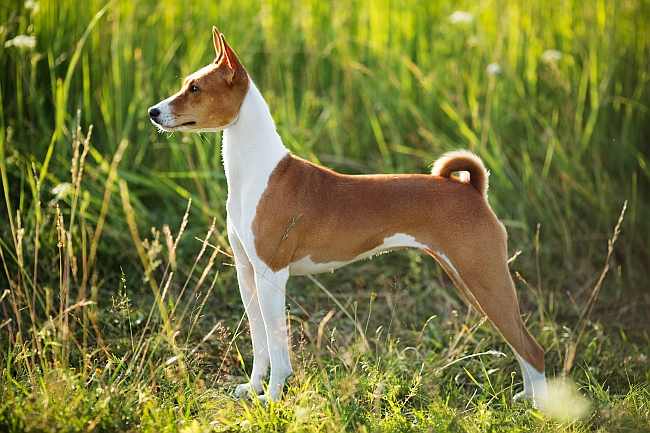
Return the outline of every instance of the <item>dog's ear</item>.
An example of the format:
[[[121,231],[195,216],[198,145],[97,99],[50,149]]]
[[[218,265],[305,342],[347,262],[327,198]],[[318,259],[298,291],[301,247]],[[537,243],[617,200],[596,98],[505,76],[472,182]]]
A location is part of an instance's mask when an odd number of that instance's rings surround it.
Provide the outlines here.
[[[223,56],[224,51],[221,40],[219,31],[218,30],[214,25],[212,31],[213,37],[213,41],[216,53],[216,58],[214,62],[215,64],[219,64],[220,61]]]
[[[227,79],[227,83],[231,86],[237,77],[238,70],[241,65],[236,55],[227,43],[223,34],[219,34],[223,49],[223,58],[227,63],[228,74]]]

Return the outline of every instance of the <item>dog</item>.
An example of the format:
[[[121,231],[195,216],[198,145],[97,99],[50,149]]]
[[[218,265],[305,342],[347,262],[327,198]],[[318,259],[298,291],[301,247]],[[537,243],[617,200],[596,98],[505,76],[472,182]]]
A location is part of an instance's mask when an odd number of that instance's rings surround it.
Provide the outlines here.
[[[240,291],[249,321],[254,358],[249,382],[238,386],[235,392],[236,397],[255,396],[264,401],[277,400],[282,396],[285,379],[292,374],[286,319],[286,282],[291,275],[305,275],[332,270],[379,253],[402,247],[420,248],[435,258],[472,306],[487,318],[502,335],[514,352],[523,373],[524,389],[514,399],[529,398],[539,407],[543,407],[547,394],[544,367],[544,352],[522,322],[515,289],[507,263],[507,233],[487,202],[488,174],[480,158],[467,151],[449,152],[435,162],[431,174],[375,175],[343,175],[296,157],[283,145],[266,102],[223,35],[213,26],[213,41],[217,56],[213,63],[186,77],[180,91],[148,109],[149,118],[160,131],[214,132],[223,130],[222,154],[228,189],[227,208],[227,230],[234,257]],[[267,387],[263,383],[270,365],[270,375]],[[464,172],[465,176],[455,177],[454,172]]]

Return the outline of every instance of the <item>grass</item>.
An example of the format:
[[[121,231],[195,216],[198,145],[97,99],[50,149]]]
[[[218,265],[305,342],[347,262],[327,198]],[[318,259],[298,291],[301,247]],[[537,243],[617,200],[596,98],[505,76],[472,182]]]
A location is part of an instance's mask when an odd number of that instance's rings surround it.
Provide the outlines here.
[[[0,364],[0,430],[7,431],[522,431],[650,431],[648,299],[650,208],[648,53],[650,49],[650,4],[647,0],[522,2],[501,0],[477,4],[460,1],[351,3],[255,1],[189,2],[64,1],[12,2],[0,4],[0,162],[4,209],[0,222]],[[513,270],[528,326],[546,350],[549,376],[556,379],[564,408],[587,404],[582,412],[548,414],[510,400],[522,387],[515,361],[501,338],[462,302],[441,269],[416,251],[395,252],[328,274],[291,279],[289,309],[295,373],[289,381],[285,400],[267,406],[230,397],[235,384],[245,381],[253,358],[225,232],[225,185],[217,135],[160,135],[148,121],[145,109],[176,91],[183,77],[212,60],[210,26],[218,25],[267,99],[285,144],[300,156],[344,172],[424,172],[441,152],[461,147],[479,153],[491,171],[490,204],[509,230]],[[470,21],[451,22],[456,10],[472,12]]]

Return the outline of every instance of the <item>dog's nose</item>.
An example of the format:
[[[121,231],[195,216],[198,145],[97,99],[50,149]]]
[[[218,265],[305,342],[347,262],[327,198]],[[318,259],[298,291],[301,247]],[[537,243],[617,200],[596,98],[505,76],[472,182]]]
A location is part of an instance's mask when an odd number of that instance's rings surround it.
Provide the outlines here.
[[[148,110],[148,113],[151,118],[155,118],[156,117],[160,114],[160,110],[158,108],[152,107]]]

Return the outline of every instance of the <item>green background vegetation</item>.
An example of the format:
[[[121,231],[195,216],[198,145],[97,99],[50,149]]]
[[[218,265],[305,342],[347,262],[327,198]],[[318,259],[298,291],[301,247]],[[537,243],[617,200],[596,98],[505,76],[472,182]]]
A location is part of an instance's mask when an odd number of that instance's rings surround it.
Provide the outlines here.
[[[648,430],[650,419],[649,351],[650,273],[650,4],[647,0],[455,1],[212,1],[10,1],[0,4],[0,165],[4,195],[0,213],[0,365],[0,431],[113,431],[296,430],[465,431],[514,430]],[[590,406],[580,419],[560,419],[509,401],[522,385],[515,361],[501,338],[465,305],[438,265],[416,251],[399,251],[328,274],[291,279],[289,304],[296,373],[288,384],[286,400],[269,406],[231,399],[232,383],[245,382],[252,358],[225,233],[226,188],[220,153],[220,134],[159,134],[147,118],[146,108],[178,91],[183,77],[214,59],[210,28],[215,25],[222,31],[267,100],[285,144],[299,156],[346,173],[424,173],[443,151],[466,147],[482,157],[490,171],[490,203],[509,231],[513,273],[529,328],[546,349],[549,376],[574,380]],[[449,19],[457,10],[472,12],[468,23]],[[35,47],[20,47],[18,35],[35,37]]]

